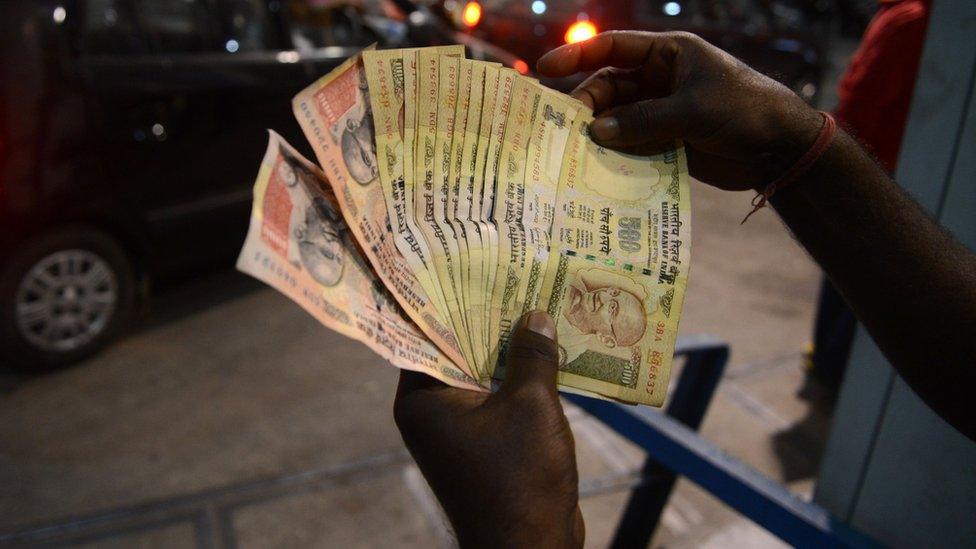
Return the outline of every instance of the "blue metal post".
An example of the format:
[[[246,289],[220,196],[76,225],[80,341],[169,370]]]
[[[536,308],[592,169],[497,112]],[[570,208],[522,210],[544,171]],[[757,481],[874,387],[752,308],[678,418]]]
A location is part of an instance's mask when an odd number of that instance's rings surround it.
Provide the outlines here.
[[[626,405],[569,394],[565,397],[621,435],[646,450],[651,464],[644,468],[655,476],[646,492],[641,484],[637,487],[618,530],[616,546],[639,547],[646,546],[673,485],[674,475],[683,475],[728,505],[791,545],[802,547],[878,547],[876,542],[835,519],[821,507],[798,498],[786,488],[724,452],[699,436],[690,426],[698,427],[722,370],[713,364],[698,369],[687,381],[679,380],[668,415],[647,407]],[[727,354],[727,346],[710,338],[701,338],[695,341],[683,340],[676,349],[676,354],[687,354],[691,363],[704,358],[692,358],[696,352],[721,346]],[[662,470],[671,475],[670,481]]]
[[[670,399],[665,413],[691,429],[698,429],[724,370],[729,354],[728,346],[724,342],[703,338],[684,340],[676,348],[675,357],[687,356],[679,381]],[[617,548],[646,547],[652,537],[676,480],[676,474],[649,455],[642,470],[643,483],[633,490],[617,529],[611,546]]]

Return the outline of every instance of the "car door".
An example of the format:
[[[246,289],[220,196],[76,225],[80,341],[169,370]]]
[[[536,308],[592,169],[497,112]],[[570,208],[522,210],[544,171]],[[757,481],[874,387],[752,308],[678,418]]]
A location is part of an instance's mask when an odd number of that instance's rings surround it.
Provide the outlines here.
[[[85,13],[87,45],[81,59],[93,97],[92,114],[103,142],[103,157],[122,197],[144,220],[156,266],[168,273],[213,260],[223,262],[235,255],[247,228],[251,188],[266,142],[266,128],[274,128],[293,141],[301,136],[290,108],[290,98],[319,73],[337,64],[352,52],[345,48],[296,50],[279,3],[252,0],[88,0]]]

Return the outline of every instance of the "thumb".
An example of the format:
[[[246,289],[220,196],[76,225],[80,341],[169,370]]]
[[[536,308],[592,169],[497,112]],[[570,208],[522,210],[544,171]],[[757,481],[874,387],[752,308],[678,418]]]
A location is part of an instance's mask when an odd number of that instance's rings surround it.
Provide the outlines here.
[[[591,124],[591,135],[599,144],[616,149],[624,149],[637,146],[663,149],[668,146],[676,139],[684,138],[688,128],[688,117],[679,106],[676,100],[671,97],[646,100],[619,106],[602,115]]]
[[[558,346],[556,342],[556,330],[554,320],[543,311],[535,311],[525,315],[512,336],[508,350],[505,377],[500,392],[509,392],[533,386],[547,390],[556,395],[556,379],[558,368]]]

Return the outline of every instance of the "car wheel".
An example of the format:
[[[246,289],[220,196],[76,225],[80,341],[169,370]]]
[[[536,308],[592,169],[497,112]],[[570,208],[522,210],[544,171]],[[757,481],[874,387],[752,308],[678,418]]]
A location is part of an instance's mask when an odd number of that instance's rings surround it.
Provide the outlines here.
[[[130,317],[133,309],[135,286],[131,263],[121,246],[111,237],[103,232],[87,228],[72,228],[50,233],[32,241],[17,251],[0,274],[0,356],[17,369],[38,371],[66,366],[89,356],[101,349],[114,338]]]

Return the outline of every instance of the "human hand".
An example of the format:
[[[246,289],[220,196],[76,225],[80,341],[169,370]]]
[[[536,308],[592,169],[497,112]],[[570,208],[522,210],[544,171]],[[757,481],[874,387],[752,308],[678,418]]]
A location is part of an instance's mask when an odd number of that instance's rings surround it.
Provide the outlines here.
[[[561,46],[545,54],[538,62],[538,70],[543,75],[557,77],[597,70],[571,94],[592,108],[598,119],[591,125],[591,134],[596,141],[611,148],[642,154],[658,153],[675,139],[684,140],[691,176],[726,190],[760,189],[786,172],[803,154],[814,141],[822,123],[821,116],[787,88],[750,68],[730,55],[693,34],[677,32],[659,33],[628,31],[604,32],[585,42]]]
[[[555,389],[558,357],[554,321],[542,311],[527,314],[511,338],[505,380],[497,392],[489,395],[450,387],[427,376],[402,370],[394,407],[395,420],[407,446],[453,524],[461,546],[510,547],[582,547],[584,527],[578,504],[578,478],[572,434]]]

